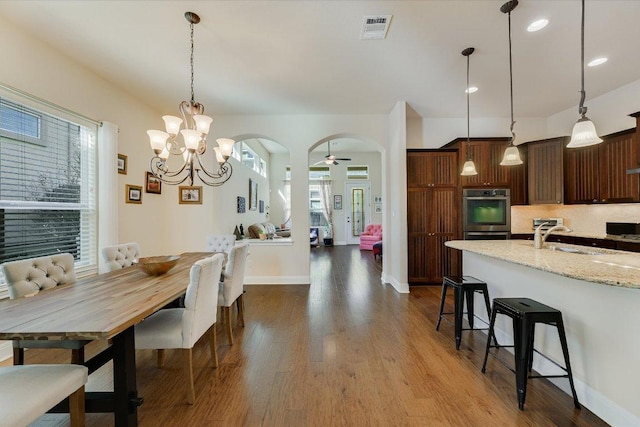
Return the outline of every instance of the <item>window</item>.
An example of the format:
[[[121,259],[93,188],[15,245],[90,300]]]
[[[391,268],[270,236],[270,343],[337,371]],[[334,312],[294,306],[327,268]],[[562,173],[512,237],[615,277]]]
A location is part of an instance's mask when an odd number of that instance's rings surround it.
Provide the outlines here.
[[[368,166],[347,166],[347,180],[364,180],[368,179]]]
[[[309,178],[310,182],[309,189],[309,200],[310,222],[310,226],[316,226],[323,227],[329,225],[323,213],[322,206],[322,193],[321,184],[314,184],[314,181],[323,181],[331,179],[331,168],[327,165],[325,166],[313,166],[309,167]]]
[[[264,177],[267,177],[267,166],[266,161],[261,158],[248,144],[242,142],[241,155],[241,160],[243,164],[252,170]]]
[[[95,158],[97,126],[86,120],[75,120],[72,114],[51,115],[37,109],[38,102],[27,97],[28,106],[0,96],[0,263],[64,252],[73,253],[78,271],[97,269],[96,240],[97,222],[95,188]],[[4,277],[0,277],[0,293],[5,289]],[[50,105],[43,105],[43,109],[54,110]],[[39,144],[32,143],[35,138],[40,138]]]

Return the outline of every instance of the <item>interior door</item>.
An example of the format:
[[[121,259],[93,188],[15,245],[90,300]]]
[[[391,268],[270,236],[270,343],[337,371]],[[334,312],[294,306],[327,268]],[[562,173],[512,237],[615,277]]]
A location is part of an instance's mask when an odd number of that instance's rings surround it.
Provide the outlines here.
[[[369,182],[347,182],[346,189],[345,235],[347,244],[359,244],[359,237],[370,220],[370,186]]]

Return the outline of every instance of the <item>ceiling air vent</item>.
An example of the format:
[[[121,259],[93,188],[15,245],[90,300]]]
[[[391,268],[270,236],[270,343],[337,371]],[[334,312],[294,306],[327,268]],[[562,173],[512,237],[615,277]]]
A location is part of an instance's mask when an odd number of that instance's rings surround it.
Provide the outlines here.
[[[363,26],[361,35],[361,39],[384,39],[387,33],[392,16],[393,15],[372,15],[368,16],[364,16],[363,22]]]

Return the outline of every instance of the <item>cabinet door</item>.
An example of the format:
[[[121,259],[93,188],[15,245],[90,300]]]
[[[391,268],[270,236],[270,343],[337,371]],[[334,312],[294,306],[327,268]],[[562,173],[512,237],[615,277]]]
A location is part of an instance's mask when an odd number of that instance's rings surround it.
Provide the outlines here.
[[[410,188],[440,186],[455,186],[458,184],[457,157],[457,152],[409,152],[407,155],[407,186]]]
[[[429,270],[428,265],[428,238],[430,234],[429,228],[430,224],[430,210],[432,190],[429,188],[409,188],[407,192],[407,220],[408,242],[408,278],[410,283],[427,283]]]
[[[459,172],[457,169],[457,152],[434,152],[430,153],[430,166],[432,170],[432,182],[434,186],[445,186],[449,187],[458,185],[458,180]]]
[[[500,166],[507,144],[503,142],[492,142],[485,147],[488,152],[487,156],[489,160],[485,174],[486,186],[505,187],[509,186],[509,177],[511,170],[523,170],[523,165],[511,166]]]
[[[511,191],[511,205],[527,205],[528,203],[527,173],[528,165],[528,151],[526,146],[519,146],[520,155],[523,161],[522,165],[507,167],[502,167],[508,169],[508,186]]]
[[[460,196],[456,188],[437,188],[432,190],[431,207],[432,212],[438,212],[438,214],[432,216],[430,223],[431,234],[428,238],[429,270],[428,281],[431,283],[441,283],[443,275],[459,275],[461,270],[460,255],[460,251],[447,248],[443,242],[459,238],[460,204],[461,203]]]
[[[559,204],[563,202],[564,196],[563,157],[565,138],[538,143],[528,144],[528,166],[529,188],[529,204]]]
[[[634,133],[627,133],[607,140],[599,146],[600,166],[600,201],[612,203],[635,202],[640,201],[639,174],[626,174],[626,170],[637,167],[638,147]]]
[[[571,149],[566,149],[565,188],[566,193],[565,195],[567,204],[574,204],[595,203],[600,202],[600,188],[599,175],[600,169],[599,164],[598,145],[588,147]]]
[[[460,170],[466,160],[467,151],[475,164],[478,174],[474,176],[465,176],[461,177],[461,182],[463,187],[481,187],[485,186],[500,187],[508,187],[512,168],[519,168],[523,170],[522,166],[516,166],[510,167],[500,166],[504,152],[507,146],[507,142],[503,141],[475,140],[477,141],[471,141],[468,148],[466,142],[461,142],[460,149]]]
[[[407,185],[409,188],[424,187],[428,187],[433,181],[433,168],[430,164],[430,153],[426,152],[409,152],[407,155]]]

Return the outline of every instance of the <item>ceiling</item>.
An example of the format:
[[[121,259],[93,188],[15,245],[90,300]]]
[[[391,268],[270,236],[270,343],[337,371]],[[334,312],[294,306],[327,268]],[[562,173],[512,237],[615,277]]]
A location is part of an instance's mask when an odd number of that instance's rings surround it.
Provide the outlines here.
[[[480,88],[471,98],[471,115],[482,117],[509,117],[509,97],[507,16],[499,11],[503,1],[133,1],[0,1],[0,14],[113,83],[120,86],[159,111],[175,111],[179,102],[189,97],[189,26],[183,15],[188,9],[199,14],[202,22],[195,26],[195,99],[205,104],[207,115],[238,114],[388,114],[399,99],[406,101],[424,118],[466,117],[466,60],[460,52],[471,45],[477,49],[471,58],[471,84]],[[552,1],[521,0],[512,17],[515,117],[546,117],[578,104],[580,81],[580,2],[576,0]],[[610,59],[605,65],[586,69],[587,106],[589,99],[640,78],[640,1],[590,0],[586,1],[586,60],[603,55]],[[360,40],[360,34],[364,15],[393,14],[386,40]],[[551,20],[548,27],[536,33],[527,33],[527,24],[542,16]]]

